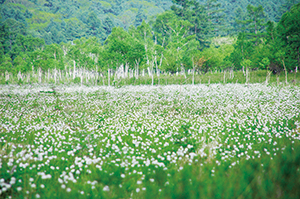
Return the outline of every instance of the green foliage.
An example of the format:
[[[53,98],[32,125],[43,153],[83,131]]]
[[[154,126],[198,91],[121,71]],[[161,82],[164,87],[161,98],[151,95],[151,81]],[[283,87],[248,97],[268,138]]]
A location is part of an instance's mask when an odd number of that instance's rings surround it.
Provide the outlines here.
[[[288,67],[290,70],[294,68],[296,64],[299,68],[300,66],[300,38],[299,34],[300,30],[300,2],[292,7],[290,11],[285,13],[282,17],[278,25],[278,35],[280,39],[283,43],[283,48],[285,48],[286,54],[288,54],[289,55],[284,57],[287,58]]]
[[[266,56],[265,59],[264,57],[260,63],[259,63],[262,68],[268,68],[269,64],[270,66],[270,61]]]
[[[232,54],[234,50],[234,38],[226,37],[228,38],[222,37],[220,37],[215,39],[215,45],[211,45],[210,47],[203,50],[201,54],[207,61],[205,62],[204,67],[206,69],[202,70],[206,73],[208,69],[215,71],[216,70],[220,71],[221,70],[232,68],[232,64],[229,59],[229,58]],[[220,44],[217,44],[217,43],[219,39]]]
[[[112,33],[109,36],[105,42],[105,47],[108,53],[107,52],[108,56],[112,59],[108,60],[113,63],[120,64],[129,64],[132,66],[136,64],[136,62],[142,62],[144,58],[145,52],[144,46],[136,39],[129,34],[128,32],[124,31],[124,29],[118,27],[112,29]]]
[[[246,59],[241,62],[241,66],[243,66],[245,68],[249,68],[253,65],[252,64],[251,60],[247,59]]]
[[[13,2],[6,0],[1,8],[0,35],[0,59],[7,71],[15,73],[19,71],[29,71],[33,65],[36,70],[39,66],[44,70],[56,68],[61,69],[75,67],[82,67],[92,70],[105,71],[109,68],[115,70],[121,65],[128,65],[130,69],[150,69],[152,73],[161,71],[174,73],[181,70],[192,69],[196,63],[198,72],[207,72],[211,70],[242,69],[245,60],[251,60],[251,69],[269,69],[275,73],[282,71],[284,62],[288,71],[297,70],[300,64],[300,41],[297,35],[299,27],[299,4],[292,6],[295,1],[278,1],[278,6],[267,0],[262,1],[260,6],[258,2],[236,1],[239,5],[236,9],[231,6],[236,4],[229,0],[185,1],[178,0],[144,1],[128,1],[124,0],[112,1],[74,1],[68,0],[61,2],[56,0],[36,1],[19,0]],[[215,44],[219,37],[221,41],[230,38],[236,38],[235,42]],[[275,12],[280,13],[288,10],[280,20],[278,14],[271,14]],[[268,18],[280,22],[277,24],[271,21],[267,22]],[[11,61],[7,62],[5,57],[10,57]],[[224,37],[229,34],[236,35],[231,37]],[[278,8],[284,4],[281,10]]]

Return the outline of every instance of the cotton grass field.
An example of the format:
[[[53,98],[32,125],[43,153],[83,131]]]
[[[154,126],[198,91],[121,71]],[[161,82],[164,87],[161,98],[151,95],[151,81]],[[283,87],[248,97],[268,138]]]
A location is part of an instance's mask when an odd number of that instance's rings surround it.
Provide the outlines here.
[[[90,87],[73,85],[52,87],[51,85],[24,85],[20,86],[2,85],[0,89],[0,198],[184,198],[300,198],[300,88],[296,86],[268,86],[260,84],[212,84],[210,85],[126,86],[118,88],[112,87]]]

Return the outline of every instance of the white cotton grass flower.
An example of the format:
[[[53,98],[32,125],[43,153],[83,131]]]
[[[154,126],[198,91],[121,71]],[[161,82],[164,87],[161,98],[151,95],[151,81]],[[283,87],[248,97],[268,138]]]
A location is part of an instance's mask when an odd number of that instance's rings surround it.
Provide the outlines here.
[[[16,110],[9,110],[3,117],[9,121],[23,113],[28,123],[23,129],[17,126],[2,125],[4,129],[10,130],[13,134],[20,131],[22,141],[26,141],[26,132],[36,131],[32,144],[25,146],[17,152],[18,144],[14,144],[15,140],[10,140],[12,152],[2,157],[9,159],[8,165],[20,164],[17,169],[23,170],[36,170],[40,173],[37,179],[34,175],[30,178],[29,188],[33,182],[38,187],[42,188],[40,179],[50,179],[55,177],[64,190],[69,181],[75,183],[80,180],[80,174],[94,173],[93,165],[102,172],[106,172],[103,168],[110,164],[126,171],[118,178],[135,177],[139,175],[133,188],[135,190],[142,183],[144,179],[149,179],[143,173],[150,165],[154,173],[159,166],[166,170],[175,168],[179,169],[184,168],[193,161],[202,166],[208,161],[220,165],[227,161],[231,168],[242,158],[249,159],[267,155],[276,156],[282,152],[280,138],[287,136],[291,138],[291,144],[294,138],[284,122],[296,116],[299,112],[299,89],[289,88],[278,89],[260,85],[251,86],[246,88],[242,85],[208,85],[180,86],[176,85],[152,87],[144,86],[131,86],[119,88],[62,86],[60,92],[68,94],[59,96],[61,103],[72,110],[71,116],[75,120],[66,122],[63,118],[56,118],[60,113],[52,110],[55,103],[55,97],[40,95],[36,99],[31,95],[39,93],[42,87],[49,90],[48,86],[42,86],[38,89],[12,89],[12,93],[23,93],[24,100],[48,103],[42,107],[49,118],[44,121],[36,122],[30,111],[20,111],[20,103],[12,103]],[[187,129],[190,135],[188,139],[184,136],[177,140],[174,137],[181,127],[186,124],[193,125]],[[111,116],[100,122],[98,121],[99,115],[103,115],[102,106],[109,107]],[[189,143],[184,147],[170,151],[176,141]],[[180,111],[169,111],[175,100],[180,102]],[[60,167],[51,166],[53,158],[65,161]],[[182,108],[194,110],[207,110],[205,114],[186,112]],[[84,125],[84,132],[78,123],[82,123],[83,119],[92,123]],[[81,115],[87,108],[94,113],[87,115]],[[260,150],[259,143],[266,144],[266,151]],[[61,175],[57,176],[51,173],[55,168]],[[137,109],[131,110],[131,103],[135,103]],[[17,183],[11,178],[9,182],[10,186]],[[10,141],[1,135],[0,141]],[[95,190],[95,183],[87,181]],[[100,97],[96,92],[106,92]],[[197,147],[209,145],[202,150]],[[279,121],[278,128],[272,126]],[[218,169],[213,168],[213,173],[217,173]],[[87,151],[81,150],[87,146]],[[108,175],[115,175],[111,171]],[[153,177],[149,182],[154,182]],[[257,93],[263,93],[262,97]],[[125,135],[129,135],[129,141]],[[278,149],[274,151],[276,144]],[[0,93],[5,92],[0,89]],[[24,93],[30,94],[28,97]],[[207,157],[205,161],[202,157]],[[31,193],[33,198],[35,193]]]
[[[107,186],[104,186],[103,191],[109,191],[109,189],[110,191],[109,186],[105,185]]]

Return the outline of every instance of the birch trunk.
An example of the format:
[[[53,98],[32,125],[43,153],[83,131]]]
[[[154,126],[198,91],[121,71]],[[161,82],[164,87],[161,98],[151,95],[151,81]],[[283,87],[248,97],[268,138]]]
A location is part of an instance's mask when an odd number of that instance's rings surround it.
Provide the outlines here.
[[[81,87],[83,84],[83,69],[81,67],[80,72],[81,70],[80,74],[81,82]]]
[[[192,56],[192,62],[193,72],[192,76],[193,74],[192,79],[192,85],[194,85],[194,70],[195,72],[194,60]]]
[[[95,79],[95,85],[97,85],[98,77],[98,67],[96,66]]]
[[[128,78],[128,74],[129,66],[127,62],[125,65],[125,78]]]
[[[140,62],[136,61],[136,71],[135,72],[136,76],[135,74],[137,80],[139,76],[139,63]]]
[[[57,81],[56,80],[56,67],[54,70],[54,73],[55,85]]]
[[[41,83],[42,79],[42,77],[41,68],[38,68],[38,82]]]
[[[110,69],[108,69],[108,86],[110,86]]]
[[[271,71],[267,71],[266,82],[265,82],[266,84],[267,86],[270,80]]]
[[[26,75],[27,77],[26,76],[27,81],[28,84],[30,80],[30,73],[26,73],[28,74]]]
[[[32,77],[34,77],[34,66],[32,66]]]
[[[154,63],[151,63],[151,70],[152,84],[151,84],[153,87],[154,83],[154,78],[153,71]]]
[[[75,79],[76,67],[76,63],[74,59],[73,61],[74,66],[73,75],[73,81]]]
[[[282,62],[284,67],[285,73],[285,84],[287,85],[288,84],[287,71],[284,61],[283,59]]]
[[[9,79],[9,74],[7,70],[5,73],[5,81],[7,82]]]

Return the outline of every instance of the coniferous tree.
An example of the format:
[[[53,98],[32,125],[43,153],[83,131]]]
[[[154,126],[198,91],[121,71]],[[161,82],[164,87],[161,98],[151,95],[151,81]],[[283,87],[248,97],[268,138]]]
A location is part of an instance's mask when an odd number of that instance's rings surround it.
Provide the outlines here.
[[[300,28],[300,3],[293,6],[290,11],[285,13],[282,17],[278,25],[278,33],[280,38],[283,43],[283,47],[285,47],[289,56],[289,68],[292,69],[294,65],[295,67],[296,65],[296,70],[299,68],[300,64],[300,34],[299,36]]]

